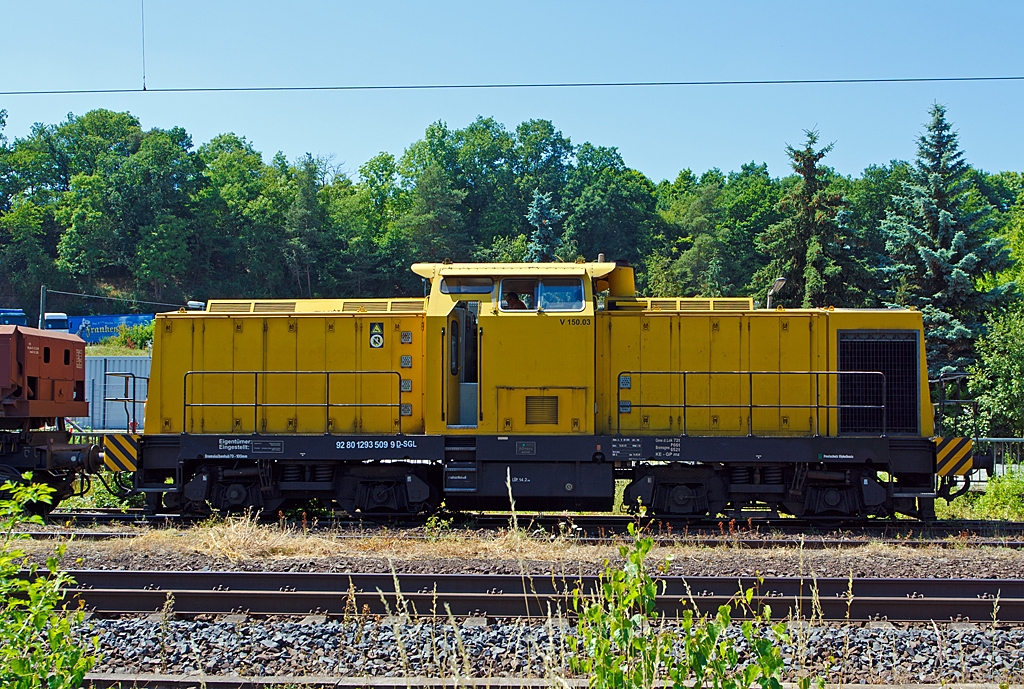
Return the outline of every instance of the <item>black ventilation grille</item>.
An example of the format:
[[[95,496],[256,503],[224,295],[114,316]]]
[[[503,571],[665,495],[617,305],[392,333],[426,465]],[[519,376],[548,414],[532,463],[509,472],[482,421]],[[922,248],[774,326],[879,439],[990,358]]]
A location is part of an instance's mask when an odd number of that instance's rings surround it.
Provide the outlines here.
[[[526,396],[526,424],[529,425],[539,424],[544,425],[558,425],[558,396]]]
[[[885,424],[882,409],[839,409],[839,433],[845,434],[919,434],[919,340],[917,331],[875,332],[846,332],[838,335],[838,371],[881,372],[884,376]],[[883,405],[883,382],[879,375],[839,375],[838,395],[839,405]]]

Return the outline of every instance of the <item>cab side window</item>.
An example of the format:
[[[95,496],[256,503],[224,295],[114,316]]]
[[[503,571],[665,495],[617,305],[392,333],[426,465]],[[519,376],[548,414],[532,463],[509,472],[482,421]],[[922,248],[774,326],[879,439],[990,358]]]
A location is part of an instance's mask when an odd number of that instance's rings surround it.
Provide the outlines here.
[[[579,311],[584,309],[584,295],[582,281],[577,278],[544,278],[541,282],[539,305],[543,310],[558,311]]]
[[[539,280],[535,279],[516,278],[501,280],[500,308],[504,311],[532,311],[536,309]]]
[[[441,279],[440,292],[444,294],[490,294],[493,288],[493,280],[487,277],[457,276],[447,276]]]
[[[584,290],[582,280],[578,278],[566,278],[550,277],[537,279],[515,278],[502,280],[500,290],[500,308],[504,311],[514,311],[521,310],[534,311],[539,309],[546,311],[582,311],[584,307]]]

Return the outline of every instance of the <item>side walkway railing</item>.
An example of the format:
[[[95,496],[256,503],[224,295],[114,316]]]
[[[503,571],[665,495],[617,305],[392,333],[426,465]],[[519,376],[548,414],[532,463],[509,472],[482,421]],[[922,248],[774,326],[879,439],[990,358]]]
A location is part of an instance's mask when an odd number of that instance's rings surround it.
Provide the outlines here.
[[[184,376],[184,396],[182,413],[183,433],[190,434],[192,418],[190,414],[193,409],[240,408],[251,408],[253,433],[261,432],[261,412],[266,409],[279,408],[314,408],[323,410],[324,419],[323,434],[332,433],[331,410],[341,408],[357,409],[368,408],[386,408],[392,410],[392,424],[396,433],[401,433],[401,417],[407,410],[401,402],[401,374],[397,371],[371,370],[289,371],[252,370],[248,371],[188,371]],[[394,393],[392,402],[331,402],[331,382],[343,376],[361,378],[393,379]],[[313,377],[319,377],[324,391],[323,402],[273,401],[260,401],[260,395],[267,383],[267,377],[295,376],[296,380],[309,380]],[[251,376],[252,401],[209,402],[205,400],[195,403],[195,380],[207,377],[229,377],[231,381],[230,389],[235,391],[235,378]]]
[[[857,419],[859,425],[872,425],[878,430],[859,430],[860,434],[888,436],[888,416],[885,375],[877,371],[674,371],[629,370],[618,373],[616,433],[621,434],[622,415],[631,413],[635,409],[681,409],[681,427],[683,436],[687,435],[687,410],[720,409],[747,409],[747,436],[757,435],[754,425],[754,410],[814,409],[812,435],[820,435],[820,411],[836,410],[842,416],[843,411],[852,412],[874,410],[880,418],[877,424],[866,424],[864,419]],[[734,403],[695,403],[689,401],[688,394],[695,376],[709,379],[716,377],[732,376],[746,378],[746,402]],[[768,377],[803,376],[808,378],[808,392],[812,404],[755,402],[755,380],[757,376]],[[630,399],[623,399],[623,393],[634,389],[634,378],[657,376],[674,377],[680,380],[681,401],[677,403],[635,403]],[[850,385],[861,385],[852,396],[856,399],[877,398],[875,404],[844,403],[830,404],[822,401],[822,379],[836,378],[836,400],[840,399],[839,382],[854,376],[865,376],[877,383],[868,387],[862,379],[854,378]],[[743,399],[742,393],[737,389],[732,399]],[[843,421],[840,417],[839,426],[842,433]],[[642,395],[641,386],[637,384],[636,389]]]
[[[103,403],[118,403],[123,404],[126,417],[126,432],[135,434],[139,428],[137,413],[140,406],[144,405],[146,399],[140,399],[138,393],[139,381],[144,381],[148,385],[149,377],[138,376],[130,372],[106,372],[105,377],[105,393]],[[107,396],[113,386],[109,379],[123,380],[123,394],[119,396]]]

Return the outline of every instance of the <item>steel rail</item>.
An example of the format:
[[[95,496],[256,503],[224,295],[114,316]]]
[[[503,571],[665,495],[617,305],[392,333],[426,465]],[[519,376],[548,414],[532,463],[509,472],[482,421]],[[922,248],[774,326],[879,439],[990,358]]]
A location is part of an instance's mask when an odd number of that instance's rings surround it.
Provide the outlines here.
[[[80,587],[67,590],[69,605],[82,605],[99,614],[131,614],[156,612],[170,608],[177,614],[188,616],[204,614],[300,615],[314,613],[339,616],[367,613],[378,615],[523,617],[571,616],[574,589],[591,596],[601,582],[594,576],[576,577],[458,574],[195,572],[79,570],[70,572]],[[820,618],[830,620],[869,620],[916,621],[968,619],[1024,622],[1024,579],[892,579],[705,577],[665,576],[656,604],[661,614],[673,619],[689,609],[711,614],[743,590],[753,589],[755,603],[770,604],[775,617]]]
[[[973,520],[926,522],[914,520],[872,520],[856,523],[838,522],[834,524],[810,523],[804,520],[772,518],[744,520],[725,518],[691,519],[664,517],[639,518],[625,515],[518,515],[519,522],[529,531],[563,536],[582,543],[606,543],[626,534],[628,523],[639,523],[658,544],[739,545],[749,547],[789,546],[811,548],[842,547],[870,542],[909,546],[956,546],[1024,547],[1024,522]],[[140,511],[85,511],[51,512],[48,523],[65,527],[56,537],[76,535],[82,540],[100,540],[114,536],[92,536],[80,527],[91,524],[120,524],[152,527],[187,527],[201,520],[202,516],[145,515]],[[383,526],[414,529],[423,526],[425,518],[367,516],[363,518],[342,518],[331,516],[313,516],[303,529],[341,538],[366,536]],[[449,514],[455,532],[462,531],[506,529],[510,523],[510,514]],[[301,523],[290,519],[284,525],[297,527]],[[45,538],[47,532],[39,532],[38,538]]]
[[[540,527],[548,527],[563,524],[588,530],[603,528],[625,531],[628,524],[638,522],[649,530],[663,535],[664,530],[670,528],[681,536],[687,527],[694,534],[707,530],[736,532],[749,534],[756,531],[825,534],[840,531],[857,531],[900,532],[911,530],[918,534],[937,532],[956,535],[964,531],[998,530],[1003,533],[1024,537],[1024,521],[971,520],[924,521],[913,519],[885,519],[818,521],[781,517],[764,512],[763,516],[749,513],[732,516],[695,518],[691,517],[651,516],[640,518],[634,515],[586,514],[518,513],[519,523]],[[73,522],[137,522],[151,526],[205,520],[209,515],[147,514],[139,508],[125,509],[54,510],[46,517],[50,523]],[[364,515],[343,516],[323,515],[314,516],[321,525],[365,526],[405,524],[416,525],[424,523],[426,516],[392,515],[368,513]],[[450,520],[458,527],[500,528],[509,526],[511,514],[490,512],[486,513],[455,512],[439,515]]]

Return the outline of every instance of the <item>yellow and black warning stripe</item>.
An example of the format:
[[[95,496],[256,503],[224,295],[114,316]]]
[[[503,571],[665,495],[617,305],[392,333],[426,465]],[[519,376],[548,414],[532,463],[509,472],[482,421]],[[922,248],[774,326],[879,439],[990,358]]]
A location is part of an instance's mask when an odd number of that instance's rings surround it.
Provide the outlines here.
[[[104,462],[107,468],[114,472],[135,471],[138,463],[139,443],[140,436],[135,434],[108,434],[103,436]]]
[[[951,437],[947,438],[939,437],[934,439],[936,446],[936,466],[937,474],[941,476],[952,475],[966,475],[973,467],[973,439],[965,437]]]

